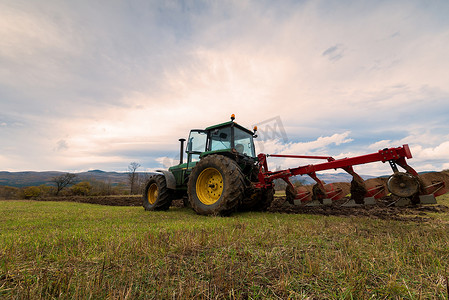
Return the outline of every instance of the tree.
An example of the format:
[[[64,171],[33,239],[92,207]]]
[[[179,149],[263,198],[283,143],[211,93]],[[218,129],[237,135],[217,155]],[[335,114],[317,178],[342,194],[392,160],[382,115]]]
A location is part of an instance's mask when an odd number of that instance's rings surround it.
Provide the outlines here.
[[[136,162],[131,162],[128,167],[128,178],[130,186],[130,194],[135,194],[136,188],[136,186],[138,182],[138,174],[136,171],[140,166],[140,164]]]
[[[56,184],[56,195],[58,195],[60,191],[69,185],[74,183],[76,179],[76,174],[67,173],[53,178],[52,177],[52,182]]]

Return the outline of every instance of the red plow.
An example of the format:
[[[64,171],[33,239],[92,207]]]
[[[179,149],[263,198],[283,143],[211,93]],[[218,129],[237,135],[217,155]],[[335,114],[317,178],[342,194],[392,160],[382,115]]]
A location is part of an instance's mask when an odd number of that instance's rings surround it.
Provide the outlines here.
[[[390,193],[395,196],[397,206],[412,204],[431,204],[436,203],[435,197],[447,192],[444,182],[434,182],[430,185],[426,186],[412,167],[408,165],[406,160],[413,157],[407,144],[406,144],[401,147],[393,148],[386,148],[375,153],[355,157],[338,159],[328,156],[284,155],[273,154],[269,155],[263,154],[258,154],[259,166],[258,180],[254,188],[272,188],[274,179],[282,179],[287,183],[286,194],[287,201],[292,204],[309,206],[324,205],[329,205],[345,196],[341,188],[325,185],[317,176],[316,172],[340,168],[352,176],[350,192],[351,198],[342,206],[354,206],[375,204],[377,200]],[[384,163],[388,162],[393,172],[384,185],[367,186],[362,177],[355,172],[353,166],[370,163],[379,161]],[[326,160],[326,162],[306,165],[279,171],[268,171],[267,157],[273,157]],[[303,187],[295,188],[289,178],[298,175],[308,175],[316,182],[311,192]],[[400,173],[398,166],[406,171]]]

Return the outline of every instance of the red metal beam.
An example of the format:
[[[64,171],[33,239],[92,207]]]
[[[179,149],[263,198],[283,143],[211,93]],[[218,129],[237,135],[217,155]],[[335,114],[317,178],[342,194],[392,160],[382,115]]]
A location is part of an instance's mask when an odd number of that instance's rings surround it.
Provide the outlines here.
[[[350,158],[334,159],[328,156],[314,156],[292,155],[268,155],[274,157],[284,157],[307,158],[329,159],[328,162],[317,164],[312,164],[284,170],[272,172],[269,172],[266,167],[266,157],[262,160],[265,167],[264,179],[270,181],[278,178],[282,178],[299,175],[312,174],[315,172],[332,169],[342,168],[346,168],[351,166],[358,165],[380,161],[384,162],[392,160],[393,161],[397,161],[400,166],[406,168],[407,172],[411,173],[415,176],[416,172],[411,167],[406,164],[405,158],[412,158],[411,153],[407,143],[401,147],[393,148],[387,148],[374,153]]]
[[[269,154],[271,155],[267,155],[267,157],[276,157],[293,158],[299,158],[316,159],[324,159],[330,161],[335,160],[331,157],[327,156],[315,156],[297,155],[285,155],[273,154]]]

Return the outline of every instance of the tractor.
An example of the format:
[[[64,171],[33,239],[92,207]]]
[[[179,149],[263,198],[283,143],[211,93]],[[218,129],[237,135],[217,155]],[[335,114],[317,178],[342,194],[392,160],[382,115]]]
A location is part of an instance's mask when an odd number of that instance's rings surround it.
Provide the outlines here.
[[[272,183],[264,185],[263,187],[257,186],[259,169],[258,164],[258,159],[255,152],[254,141],[256,136],[257,126],[253,132],[234,122],[235,116],[231,115],[231,121],[208,127],[204,130],[198,129],[191,130],[187,142],[186,152],[187,156],[187,162],[183,161],[185,139],[180,139],[181,144],[179,165],[173,166],[167,170],[158,170],[161,174],[152,176],[147,183],[144,192],[143,205],[146,210],[167,210],[174,199],[179,199],[187,196],[189,205],[199,214],[208,215],[228,215],[236,210],[266,210],[270,205],[273,199],[274,191]]]
[[[329,205],[343,197],[341,190],[327,186],[317,177],[316,172],[333,169],[342,169],[353,177],[351,184],[351,197],[345,206],[358,206],[375,204],[376,200],[387,195],[384,185],[366,186],[364,181],[354,170],[352,166],[380,161],[388,162],[394,173],[387,180],[387,190],[404,204],[429,204],[436,203],[435,197],[446,193],[444,182],[437,182],[425,187],[417,172],[405,160],[413,157],[407,144],[400,147],[382,149],[375,153],[355,157],[338,159],[328,156],[287,155],[255,153],[254,140],[257,136],[257,125],[252,131],[236,123],[234,113],[230,121],[202,129],[191,129],[186,147],[187,161],[184,163],[184,147],[185,139],[180,139],[180,163],[165,170],[157,170],[158,174],[151,176],[145,187],[143,198],[143,207],[147,210],[167,210],[175,199],[184,199],[185,205],[192,207],[196,213],[203,215],[228,215],[237,210],[265,211],[271,204],[274,196],[274,180],[280,179],[286,182],[286,201],[293,205],[304,205],[308,206]],[[310,164],[284,170],[269,171],[267,161],[269,156],[276,157],[326,160],[326,163]],[[295,187],[290,180],[290,176],[309,175],[316,183],[311,192]],[[397,166],[402,167],[406,172],[400,172]]]

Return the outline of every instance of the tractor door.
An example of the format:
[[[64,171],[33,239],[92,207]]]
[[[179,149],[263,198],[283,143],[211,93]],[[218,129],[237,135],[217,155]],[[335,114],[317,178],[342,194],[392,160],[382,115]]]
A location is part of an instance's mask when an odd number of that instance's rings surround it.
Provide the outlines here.
[[[207,135],[207,131],[203,130],[191,130],[187,143],[186,154],[187,152],[187,161],[186,178],[190,174],[191,170],[196,164],[200,158],[200,154],[206,151]]]

